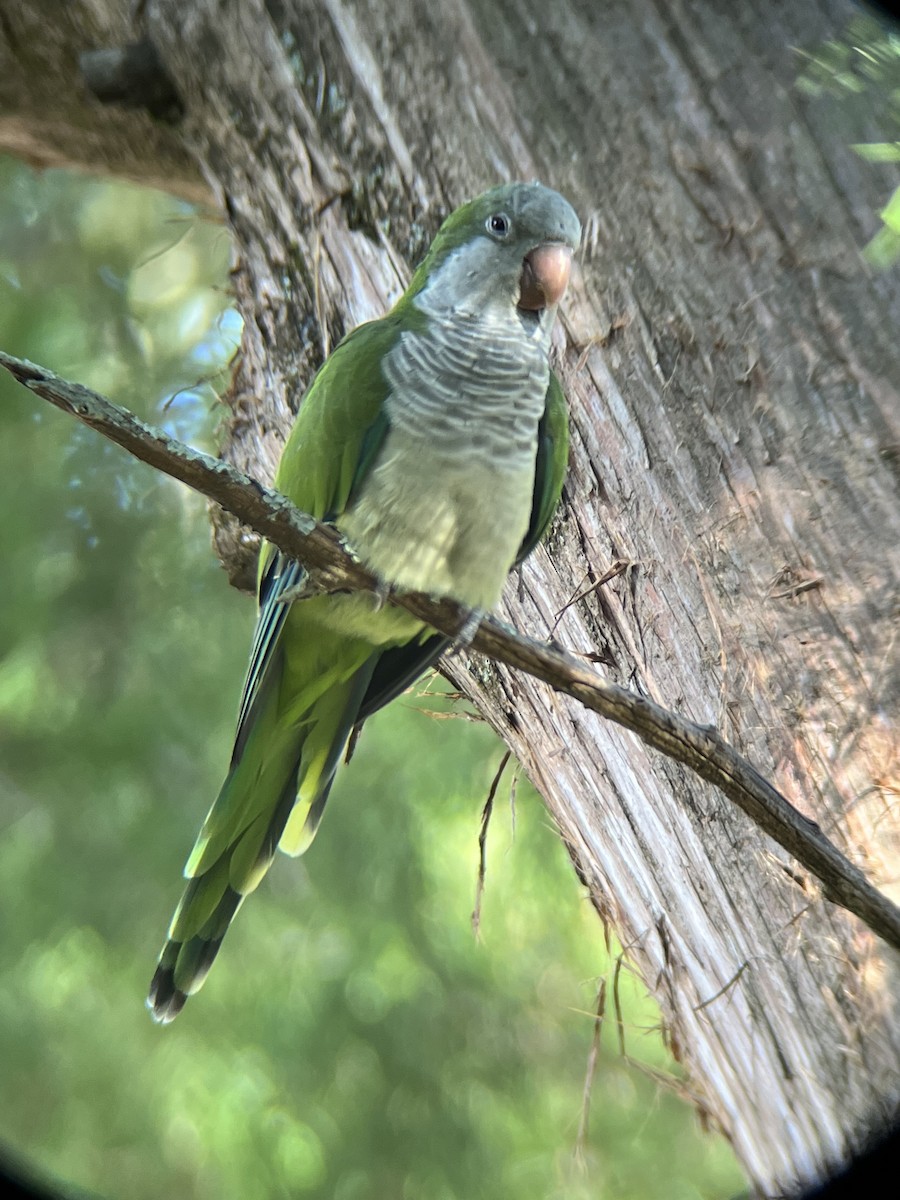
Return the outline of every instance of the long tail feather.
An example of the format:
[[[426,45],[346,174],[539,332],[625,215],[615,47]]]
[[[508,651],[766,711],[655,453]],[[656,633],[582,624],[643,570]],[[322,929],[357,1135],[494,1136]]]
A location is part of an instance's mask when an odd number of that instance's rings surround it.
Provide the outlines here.
[[[225,934],[244,898],[260,884],[279,846],[294,855],[309,846],[319,822],[338,762],[371,678],[377,656],[369,651],[369,658],[350,664],[356,669],[323,692],[317,685],[305,707],[292,697],[287,713],[281,710],[281,687],[275,686],[256,697],[252,729],[242,728],[243,744],[200,833],[185,870],[188,881],[171,923],[146,1002],[156,1021],[167,1024],[179,1014],[189,996],[199,990],[217,954]]]
[[[162,952],[149,989],[147,1003],[155,1020],[163,1025],[171,1022],[181,1011],[188,998],[201,987],[216,956],[227,928],[241,904],[243,897],[229,887],[222,896],[208,922],[197,935],[184,942],[168,940]]]
[[[190,879],[174,915],[148,994],[147,1005],[156,1021],[167,1024],[178,1015],[189,997],[200,989],[215,959],[226,933],[244,898],[256,888],[271,864],[280,837],[295,802],[297,767],[285,786],[269,826],[258,841],[251,839],[256,854],[250,861],[243,838],[206,872]]]

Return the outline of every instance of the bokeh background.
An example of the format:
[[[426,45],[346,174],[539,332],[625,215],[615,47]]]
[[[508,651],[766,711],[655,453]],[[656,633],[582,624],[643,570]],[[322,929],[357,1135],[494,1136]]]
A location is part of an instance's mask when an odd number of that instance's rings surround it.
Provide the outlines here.
[[[252,601],[230,589],[212,553],[204,501],[145,467],[3,377],[0,384],[0,1137],[3,1155],[71,1194],[144,1200],[167,1195],[207,1200],[312,1197],[346,1200],[506,1200],[511,1197],[689,1200],[733,1197],[745,1184],[724,1139],[700,1128],[676,1065],[662,1043],[658,1014],[590,907],[538,797],[510,764],[499,786],[490,835],[480,938],[472,930],[481,810],[504,751],[493,735],[432,676],[371,721],[334,790],[319,838],[305,859],[281,859],[236,922],[203,991],[170,1028],[154,1027],[142,1003],[180,883],[180,870],[226,766],[254,614]],[[193,443],[212,450],[240,325],[228,295],[229,238],[223,229],[161,194],[0,161],[0,348],[87,384]],[[586,1133],[584,1099],[599,986],[606,980],[607,1010],[593,1076]]]

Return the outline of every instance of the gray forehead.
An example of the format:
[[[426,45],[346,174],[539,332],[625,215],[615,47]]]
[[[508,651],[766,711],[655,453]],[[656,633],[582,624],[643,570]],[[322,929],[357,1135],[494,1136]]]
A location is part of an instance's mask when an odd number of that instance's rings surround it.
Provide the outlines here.
[[[567,200],[558,193],[540,184],[535,183],[510,185],[496,189],[494,194],[490,194],[492,212],[505,212],[519,228],[517,232],[519,237],[534,236],[541,239],[558,239],[576,247],[581,237],[581,225],[576,213]]]

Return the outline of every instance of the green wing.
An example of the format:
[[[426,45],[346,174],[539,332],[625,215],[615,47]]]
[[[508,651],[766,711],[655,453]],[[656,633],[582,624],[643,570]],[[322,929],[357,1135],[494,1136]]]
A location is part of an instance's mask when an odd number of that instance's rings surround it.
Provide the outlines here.
[[[568,429],[568,410],[563,390],[555,374],[551,370],[544,411],[539,427],[532,509],[529,527],[518,554],[515,565],[521,564],[546,533],[559,502],[567,469],[569,440]]]
[[[316,376],[303,401],[279,463],[274,485],[301,510],[327,522],[337,519],[372,466],[389,427],[383,405],[389,388],[379,365],[401,334],[397,317],[391,313],[383,319],[357,327],[336,348]],[[281,670],[277,645],[291,608],[284,595],[301,589],[306,572],[302,566],[267,544],[261,551],[259,569],[259,613],[240,705],[232,765],[236,766],[265,695],[267,682]]]
[[[274,484],[300,509],[324,521],[337,520],[372,466],[389,427],[383,405],[389,389],[380,365],[400,334],[398,319],[393,315],[357,328],[340,343],[316,376],[303,401],[279,463]],[[260,556],[259,612],[241,701],[231,765],[233,775],[264,712],[272,708],[273,694],[282,688],[285,670],[283,641],[289,617],[293,644],[322,637],[316,626],[305,630],[304,605],[292,605],[290,597],[300,591],[306,576],[303,566],[267,545]],[[245,822],[246,811],[238,813],[223,801],[215,825],[220,833],[202,832],[187,869],[197,870],[218,859],[233,832],[235,817]],[[343,743],[360,705],[364,706],[369,677],[379,663],[378,654],[355,673],[355,686],[351,691],[353,710],[334,722],[334,741]],[[314,811],[308,833],[312,837],[325,800],[333,768],[330,750],[320,794],[314,794]],[[266,841],[274,848],[282,831],[271,826]],[[302,692],[305,679],[293,679],[293,686]],[[293,804],[285,799],[288,815]],[[310,664],[318,656],[309,652]]]
[[[206,977],[229,925],[245,896],[257,886],[268,868],[293,812],[297,828],[291,839],[292,849],[303,849],[315,832],[342,749],[363,705],[374,670],[384,656],[377,647],[328,626],[329,605],[346,598],[321,596],[291,604],[305,577],[303,567],[267,546],[260,559],[259,613],[241,705],[230,770],[200,832],[185,869],[188,883],[175,913],[147,1000],[157,1020],[171,1021]],[[325,520],[339,517],[375,459],[388,427],[383,410],[387,387],[380,364],[401,331],[395,315],[356,329],[333,353],[310,386],[282,457],[275,483],[299,508]]]
[[[279,463],[274,483],[297,507],[321,520],[333,521],[345,510],[350,498],[374,462],[388,428],[384,407],[389,388],[380,366],[402,332],[396,313],[358,327],[339,344],[316,376],[303,401]]]

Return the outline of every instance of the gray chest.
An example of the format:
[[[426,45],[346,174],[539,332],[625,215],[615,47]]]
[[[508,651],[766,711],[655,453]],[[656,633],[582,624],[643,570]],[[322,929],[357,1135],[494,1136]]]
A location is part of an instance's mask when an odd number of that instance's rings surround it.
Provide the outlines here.
[[[388,358],[384,368],[391,390],[386,405],[391,427],[377,461],[340,526],[362,557],[383,579],[400,587],[452,597],[473,608],[488,609],[495,604],[530,523],[538,426],[545,406],[549,375],[545,337],[529,336],[526,329],[486,328],[483,320],[446,322],[424,334],[406,333]]]
[[[450,462],[473,458],[502,469],[533,465],[538,425],[543,413],[549,379],[548,351],[549,336],[538,323],[529,328],[517,318],[492,318],[489,313],[476,318],[463,316],[431,316],[427,332],[406,332],[386,359],[384,370],[391,390],[386,405],[392,428],[403,429],[423,439]]]

